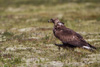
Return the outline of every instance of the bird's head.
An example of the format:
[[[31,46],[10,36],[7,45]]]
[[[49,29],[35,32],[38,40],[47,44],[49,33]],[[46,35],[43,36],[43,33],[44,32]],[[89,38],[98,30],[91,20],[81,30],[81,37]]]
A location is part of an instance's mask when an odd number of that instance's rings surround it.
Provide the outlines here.
[[[51,19],[47,21],[49,22],[56,23],[60,22],[58,18],[54,18],[56,19]]]
[[[65,23],[61,22],[60,21],[58,18],[54,18],[56,19],[51,19],[47,21],[50,22],[54,23],[54,25],[63,25]]]

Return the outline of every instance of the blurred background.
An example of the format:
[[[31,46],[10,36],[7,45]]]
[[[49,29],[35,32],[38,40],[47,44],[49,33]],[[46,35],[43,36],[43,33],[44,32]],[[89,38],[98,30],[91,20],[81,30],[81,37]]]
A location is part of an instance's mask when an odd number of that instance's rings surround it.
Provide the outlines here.
[[[47,26],[47,27],[49,26],[50,27],[47,22],[47,20],[51,18],[55,18],[57,17],[68,25],[68,27],[72,27],[71,28],[75,27],[75,28],[73,28],[76,30],[80,28],[75,26],[77,25],[84,29],[85,27],[86,29],[84,30],[80,29],[83,31],[88,31],[92,32],[91,29],[94,31],[98,31],[99,29],[98,30],[99,26],[98,28],[100,18],[100,14],[99,10],[100,10],[99,0],[13,0],[15,1],[10,0],[6,1],[7,0],[0,0],[0,22],[1,20],[0,25],[1,25],[0,28],[6,29],[10,29],[15,27],[16,28],[22,28],[26,27],[37,26],[36,24],[41,24],[41,23],[44,25],[40,25],[37,27],[43,26],[41,27]],[[95,24],[97,28],[92,27],[95,26]],[[91,27],[87,29],[87,26]],[[75,29],[76,27],[77,28],[77,29]],[[45,25],[46,24],[48,25]]]
[[[0,66],[3,67],[76,67],[99,67],[100,65],[100,49],[99,51],[100,45],[100,0],[0,0]],[[60,53],[57,47],[52,44],[57,43],[61,43],[59,40],[54,37],[52,32],[53,26],[53,24],[52,23],[48,23],[48,20],[52,18],[58,18],[63,22],[65,23],[65,26],[71,29],[72,29],[82,35],[86,41],[87,41],[94,46],[98,47],[97,51],[95,54],[81,49],[75,49],[76,52],[75,52],[68,50],[64,50],[62,49]],[[79,52],[81,53],[76,53]]]

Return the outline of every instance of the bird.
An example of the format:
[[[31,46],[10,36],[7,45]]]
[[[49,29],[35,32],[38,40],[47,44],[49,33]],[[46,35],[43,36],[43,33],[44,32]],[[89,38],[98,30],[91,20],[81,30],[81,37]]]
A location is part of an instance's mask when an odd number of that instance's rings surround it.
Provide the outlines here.
[[[86,39],[85,41],[84,38],[78,33],[69,28],[66,27],[63,22],[62,22],[57,18],[53,18],[49,20],[48,21],[48,22],[52,22],[54,24],[53,33],[55,37],[59,39],[62,43],[63,44],[54,44],[59,47],[60,50],[60,47],[66,48],[67,47],[74,48],[78,47],[79,48],[83,48],[89,50],[93,50],[97,48],[93,46],[87,42],[86,43]]]

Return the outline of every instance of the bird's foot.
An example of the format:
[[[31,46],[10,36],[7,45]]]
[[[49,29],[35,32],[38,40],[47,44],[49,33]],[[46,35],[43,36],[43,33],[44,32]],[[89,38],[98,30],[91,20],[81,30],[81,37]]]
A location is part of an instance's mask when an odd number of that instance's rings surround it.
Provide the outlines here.
[[[54,44],[57,46],[62,47],[64,45],[62,44]]]

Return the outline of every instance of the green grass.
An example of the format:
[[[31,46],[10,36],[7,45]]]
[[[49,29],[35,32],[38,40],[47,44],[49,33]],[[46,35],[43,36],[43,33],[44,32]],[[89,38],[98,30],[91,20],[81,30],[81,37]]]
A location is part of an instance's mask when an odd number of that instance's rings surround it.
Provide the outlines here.
[[[54,6],[50,4],[46,6],[45,5],[47,4],[42,5],[38,5],[38,6],[26,3],[27,0],[22,4],[17,4],[24,2],[17,1],[11,2],[14,4],[6,6],[8,5],[6,4],[2,5],[0,11],[0,66],[3,67],[44,67],[46,66],[53,67],[53,66],[58,67],[99,67],[100,61],[100,59],[97,57],[100,57],[100,14],[100,4],[98,3],[88,2],[80,3],[71,2],[69,3],[64,3],[60,4],[58,3]],[[50,19],[55,17],[58,17],[61,21],[65,23],[65,26],[74,30],[77,32],[79,32],[84,38],[86,40],[91,44],[96,47],[97,47],[97,51],[95,52],[91,52],[83,49],[77,48],[73,51],[72,49],[65,49],[67,50],[62,49],[59,51],[57,46],[54,45],[54,43],[62,43],[57,39],[55,38],[52,31],[53,27],[53,23],[48,23],[49,18]],[[55,2],[56,4],[56,0],[55,0]],[[55,66],[54,64],[55,62]]]

